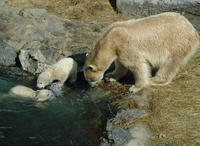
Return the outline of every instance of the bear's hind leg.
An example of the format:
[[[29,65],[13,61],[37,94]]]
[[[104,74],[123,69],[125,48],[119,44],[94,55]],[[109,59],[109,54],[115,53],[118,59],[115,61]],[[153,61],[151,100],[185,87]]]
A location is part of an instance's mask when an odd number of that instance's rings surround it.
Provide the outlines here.
[[[178,58],[172,58],[168,60],[166,60],[168,61],[161,66],[156,74],[156,76],[151,78],[151,84],[154,86],[158,85],[159,86],[163,86],[169,84],[172,80],[176,74],[179,70],[179,67],[180,69],[182,63],[182,59]]]
[[[105,75],[108,80],[113,79],[118,80],[125,76],[127,72],[127,69],[117,60],[115,60],[115,67],[114,71]]]

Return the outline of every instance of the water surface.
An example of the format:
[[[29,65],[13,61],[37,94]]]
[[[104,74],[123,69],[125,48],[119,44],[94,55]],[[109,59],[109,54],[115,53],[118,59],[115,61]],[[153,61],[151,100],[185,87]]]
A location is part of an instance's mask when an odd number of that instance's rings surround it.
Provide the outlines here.
[[[94,146],[99,145],[99,140],[102,135],[103,131],[103,127],[102,122],[103,115],[96,103],[94,98],[104,96],[108,96],[103,92],[97,93],[94,91],[80,89],[76,87],[73,89],[65,89],[67,90],[63,97],[58,98],[52,101],[41,103],[34,102],[35,101],[12,97],[8,94],[7,94],[10,88],[18,84],[26,85],[26,86],[34,88],[34,82],[29,82],[25,79],[19,79],[15,77],[5,77],[1,76],[0,79],[0,145],[5,146],[9,145],[14,146],[47,145],[74,146]]]

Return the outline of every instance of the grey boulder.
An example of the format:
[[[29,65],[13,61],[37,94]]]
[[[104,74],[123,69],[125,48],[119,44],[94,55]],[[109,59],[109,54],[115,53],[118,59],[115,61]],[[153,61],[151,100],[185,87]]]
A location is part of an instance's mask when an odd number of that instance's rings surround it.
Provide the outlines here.
[[[0,65],[3,66],[14,66],[16,63],[15,58],[16,60],[17,55],[15,51],[14,51],[12,47],[5,43],[1,41],[0,42],[0,55],[1,53],[0,58]]]
[[[195,15],[200,15],[200,1],[198,0],[116,0],[117,10],[122,13],[126,15],[141,16],[148,16],[153,14],[157,14],[161,12],[172,11],[184,12],[191,13]]]

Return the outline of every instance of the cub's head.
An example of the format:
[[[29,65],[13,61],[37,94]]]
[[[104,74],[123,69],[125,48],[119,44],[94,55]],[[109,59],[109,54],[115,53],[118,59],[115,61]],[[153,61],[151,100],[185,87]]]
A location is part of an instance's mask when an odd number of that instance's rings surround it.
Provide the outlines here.
[[[42,90],[38,90],[37,92],[37,96],[36,97],[37,101],[43,101],[50,100],[54,98],[55,98],[55,97],[52,91],[51,90],[43,89]]]
[[[38,76],[37,83],[37,87],[40,88],[44,88],[52,82],[51,75],[51,73],[46,71],[44,72],[43,72]]]
[[[95,57],[93,53],[90,57],[89,55],[85,63],[84,68],[84,76],[86,80],[87,80],[91,87],[94,87],[98,85],[98,84],[102,79],[104,74],[104,70],[100,67],[100,62],[97,63],[96,58],[97,60],[96,55]]]

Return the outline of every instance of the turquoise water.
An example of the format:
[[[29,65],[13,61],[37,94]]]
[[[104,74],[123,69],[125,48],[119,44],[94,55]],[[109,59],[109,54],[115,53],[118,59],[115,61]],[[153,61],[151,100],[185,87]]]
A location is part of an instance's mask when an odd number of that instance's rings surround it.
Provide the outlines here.
[[[99,140],[102,135],[103,131],[102,124],[102,113],[99,109],[96,103],[91,99],[95,96],[95,91],[87,91],[82,89],[76,88],[67,90],[64,97],[61,97],[49,102],[42,103],[38,103],[34,101],[17,98],[12,97],[7,94],[10,88],[17,84],[22,84],[30,87],[34,85],[34,83],[30,83],[24,82],[15,78],[10,78],[0,77],[0,145],[3,146],[11,145],[12,146],[26,146],[39,145],[46,146],[44,145],[73,146],[94,146],[99,145]],[[105,96],[103,93],[101,94],[98,93],[98,96]]]

